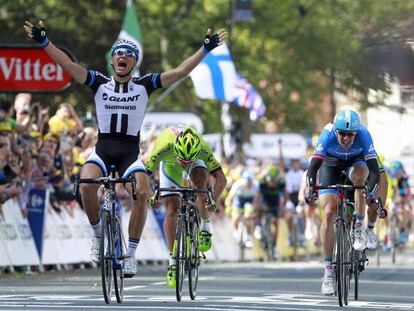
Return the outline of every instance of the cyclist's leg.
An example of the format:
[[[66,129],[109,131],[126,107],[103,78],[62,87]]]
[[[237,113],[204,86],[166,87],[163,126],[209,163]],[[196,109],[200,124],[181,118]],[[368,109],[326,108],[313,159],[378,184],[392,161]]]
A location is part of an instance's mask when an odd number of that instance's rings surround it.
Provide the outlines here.
[[[365,184],[369,174],[368,168],[365,161],[355,161],[352,165],[349,170],[349,178],[354,185],[363,185]],[[354,194],[357,220],[356,221],[356,230],[363,225],[365,214],[366,199],[364,197],[364,189],[355,189]]]
[[[99,260],[100,238],[101,234],[100,221],[100,215],[98,197],[97,192],[100,185],[88,184],[80,184],[80,190],[82,202],[86,213],[94,232],[94,236],[92,240],[91,251],[91,259],[96,262],[100,261]],[[96,150],[94,150],[82,168],[81,173],[81,178],[96,178],[101,177],[107,174],[107,169],[105,164],[101,158],[96,152]]]
[[[334,272],[332,263],[332,259],[335,240],[334,220],[336,216],[337,206],[337,199],[336,201],[337,192],[332,190],[319,190],[319,199],[321,207],[324,213],[321,224],[320,231],[320,235],[322,246],[322,252],[324,259],[324,280],[321,289],[322,294],[331,295],[334,293]],[[343,162],[335,158],[330,157],[326,157],[319,171],[319,185],[333,185],[341,182],[341,174],[344,165]]]
[[[210,224],[209,220],[210,214],[205,205],[207,197],[207,194],[201,193],[196,196],[196,202],[200,215],[201,220],[199,236],[199,240],[198,247],[201,252],[207,252],[211,247],[212,243],[210,229]],[[207,189],[209,173],[202,161],[195,161],[191,169],[190,176],[191,181],[193,186],[199,189]]]
[[[367,235],[367,247],[374,250],[377,246],[377,240],[375,232],[374,234],[374,229],[377,218],[377,204],[369,204],[367,212],[368,217],[367,230],[366,229]],[[375,194],[376,198],[380,198],[384,205],[385,204],[387,197],[388,186],[388,182],[386,176],[385,171],[382,170],[380,173],[380,177],[379,184],[378,188]]]
[[[166,209],[166,213],[163,224],[164,232],[167,243],[167,247],[169,251],[169,261],[166,280],[167,282],[167,286],[171,288],[175,288],[175,282],[176,260],[174,256],[173,251],[176,229],[178,218],[178,212],[180,205],[180,194],[171,192],[162,192],[161,196]],[[183,181],[183,169],[176,165],[172,165],[161,161],[160,170],[160,188],[180,187]]]
[[[91,224],[99,222],[100,217],[99,212],[99,205],[97,193],[99,185],[93,184],[85,184],[81,183],[80,186],[80,190],[82,202],[83,205],[88,218]],[[94,163],[87,163],[82,167],[81,174],[81,178],[86,178],[90,179],[102,177],[103,173],[100,167]],[[98,236],[100,235],[100,228],[99,230],[99,234],[95,234]]]
[[[204,164],[205,163],[194,163],[190,173],[190,177],[192,185],[196,188],[201,189],[207,189],[207,185],[209,176],[209,173]],[[198,193],[196,199],[196,203],[200,212],[200,216],[202,221],[209,221],[209,211],[205,207],[206,200],[208,195],[204,193]],[[199,161],[194,161],[197,162]]]
[[[128,246],[126,254],[126,257],[135,259],[135,253],[142,234],[143,229],[145,225],[147,209],[148,199],[151,193],[149,181],[145,168],[140,155],[133,154],[132,149],[128,154],[124,154],[117,167],[120,177],[126,178],[133,174],[135,175],[136,183],[136,190],[137,199],[133,201],[128,229]],[[130,195],[132,194],[131,184],[127,182],[126,188]]]

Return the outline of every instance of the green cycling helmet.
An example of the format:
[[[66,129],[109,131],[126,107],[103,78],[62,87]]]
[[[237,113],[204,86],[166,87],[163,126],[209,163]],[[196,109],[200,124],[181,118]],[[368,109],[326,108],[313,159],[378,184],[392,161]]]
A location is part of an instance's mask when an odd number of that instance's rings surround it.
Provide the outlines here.
[[[177,136],[174,146],[174,150],[176,157],[182,160],[188,161],[189,160],[193,160],[199,155],[201,148],[201,142],[199,137],[196,133],[192,128],[187,128]]]
[[[279,174],[279,168],[276,166],[272,165],[269,169],[268,171],[268,175],[273,178],[277,177]]]

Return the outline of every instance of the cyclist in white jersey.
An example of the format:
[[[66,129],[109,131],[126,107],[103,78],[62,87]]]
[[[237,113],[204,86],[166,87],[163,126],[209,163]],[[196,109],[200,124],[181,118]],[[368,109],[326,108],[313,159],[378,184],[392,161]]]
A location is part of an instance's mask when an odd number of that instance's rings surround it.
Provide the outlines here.
[[[93,152],[86,162],[81,171],[81,178],[96,178],[108,175],[110,166],[114,164],[120,176],[127,177],[131,174],[135,174],[137,185],[137,199],[134,203],[129,224],[129,241],[123,271],[125,277],[133,277],[137,271],[137,263],[135,259],[135,254],[144,226],[146,218],[147,202],[151,192],[147,175],[139,151],[140,131],[148,99],[151,93],[158,88],[167,87],[190,73],[212,49],[222,44],[227,34],[224,29],[213,35],[210,28],[205,36],[201,49],[185,60],[177,68],[161,73],[149,73],[138,78],[133,78],[131,74],[138,62],[140,56],[137,46],[132,42],[125,40],[118,41],[112,48],[112,65],[115,72],[114,76],[107,76],[97,71],[86,69],[73,61],[47,38],[43,22],[39,21],[39,28],[26,20],[24,27],[27,35],[40,44],[53,60],[67,71],[76,82],[87,85],[93,90],[99,129],[98,141]],[[94,261],[99,261],[100,226],[99,207],[97,192],[98,186],[90,184],[82,184],[80,190],[84,207],[95,234],[92,243],[92,251],[91,256]],[[128,190],[131,194],[130,185]]]

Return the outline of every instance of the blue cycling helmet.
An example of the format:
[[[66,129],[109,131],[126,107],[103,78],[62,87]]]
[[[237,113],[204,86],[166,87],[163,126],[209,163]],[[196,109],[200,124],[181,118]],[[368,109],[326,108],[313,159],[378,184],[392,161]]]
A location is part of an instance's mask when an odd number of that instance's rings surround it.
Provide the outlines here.
[[[356,132],[359,130],[360,126],[360,119],[359,115],[355,111],[349,110],[343,110],[336,113],[333,124],[337,131],[338,130],[344,132]]]
[[[390,167],[393,172],[397,174],[397,173],[404,172],[404,168],[402,163],[401,162],[397,160],[394,160],[390,162]]]
[[[122,40],[118,40],[112,47],[111,51],[111,55],[112,57],[117,49],[124,48],[129,49],[133,51],[135,57],[135,61],[138,62],[139,58],[139,50],[136,44],[128,40],[120,39]]]

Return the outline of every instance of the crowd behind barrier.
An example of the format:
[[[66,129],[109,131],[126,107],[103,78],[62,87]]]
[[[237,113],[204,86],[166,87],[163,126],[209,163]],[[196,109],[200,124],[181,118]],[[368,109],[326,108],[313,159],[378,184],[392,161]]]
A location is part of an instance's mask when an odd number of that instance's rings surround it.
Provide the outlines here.
[[[65,265],[83,263],[91,263],[90,252],[92,230],[79,199],[73,195],[73,181],[96,143],[97,130],[91,119],[82,122],[71,104],[60,103],[56,112],[52,115],[47,107],[32,102],[31,94],[22,93],[16,95],[13,101],[7,100],[0,100],[0,267],[37,266],[42,270],[45,265]],[[208,260],[231,261],[240,259],[239,243],[235,228],[235,220],[231,204],[226,200],[233,185],[247,171],[261,184],[266,182],[272,170],[276,169],[277,173],[274,177],[283,187],[278,196],[280,207],[278,213],[276,251],[278,259],[287,259],[298,254],[302,256],[319,255],[320,249],[319,228],[322,211],[317,208],[311,208],[304,203],[303,177],[307,164],[307,159],[292,159],[285,161],[281,152],[274,157],[279,160],[259,160],[236,158],[230,160],[222,158],[222,166],[228,181],[226,189],[218,202],[218,210],[212,217],[213,248],[206,254]],[[163,233],[162,224],[164,215],[162,207],[157,210],[150,210],[136,256],[138,260],[168,260],[168,254]],[[256,230],[261,225],[259,217],[263,217],[261,202],[254,209],[253,218],[254,232],[250,232],[253,244],[247,252],[245,259],[264,259],[261,233]],[[119,187],[117,192],[123,207],[123,223],[126,236],[131,204],[131,199],[126,191]],[[140,145],[144,160],[160,129],[155,128]],[[412,205],[404,214],[412,218]],[[153,174],[152,185],[157,183],[158,174]],[[298,237],[299,244],[293,245],[292,236]],[[412,232],[412,222],[406,224]]]

